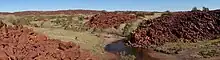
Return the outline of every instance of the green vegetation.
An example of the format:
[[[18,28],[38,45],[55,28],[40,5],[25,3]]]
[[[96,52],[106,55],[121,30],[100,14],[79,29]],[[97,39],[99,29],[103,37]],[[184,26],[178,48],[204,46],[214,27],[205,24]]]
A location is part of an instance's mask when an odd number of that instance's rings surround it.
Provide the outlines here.
[[[191,11],[202,11],[196,8],[198,7],[193,7]]]
[[[209,11],[209,8],[203,7],[202,6],[204,12],[205,11]]]
[[[120,58],[122,59],[119,60],[135,60],[136,57],[133,55],[126,55],[125,52],[121,52],[120,54]]]
[[[165,11],[162,15],[163,16],[167,16],[171,15],[171,12],[169,10]]]

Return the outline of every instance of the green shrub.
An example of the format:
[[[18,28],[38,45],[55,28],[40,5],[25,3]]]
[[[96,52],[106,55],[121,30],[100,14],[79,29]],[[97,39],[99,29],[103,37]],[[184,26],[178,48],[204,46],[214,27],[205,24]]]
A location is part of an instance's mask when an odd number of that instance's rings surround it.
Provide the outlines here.
[[[209,8],[203,7],[203,11],[209,11]]]
[[[168,10],[164,12],[161,16],[168,16],[172,14],[169,10]]]
[[[124,28],[123,31],[123,35],[126,36],[127,36],[132,32],[131,27],[132,27],[132,23],[127,23]]]
[[[201,10],[197,9],[197,7],[193,7],[191,11],[199,11]]]
[[[83,21],[84,20],[84,16],[80,15],[78,18],[79,21]]]

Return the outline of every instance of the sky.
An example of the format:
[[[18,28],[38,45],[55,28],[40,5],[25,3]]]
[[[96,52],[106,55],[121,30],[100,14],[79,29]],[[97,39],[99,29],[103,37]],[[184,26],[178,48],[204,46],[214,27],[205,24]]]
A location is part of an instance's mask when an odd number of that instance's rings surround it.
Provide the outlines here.
[[[99,10],[115,11],[116,10],[125,11],[129,10],[136,11],[164,11],[168,10],[173,11],[179,11],[190,10],[194,7],[201,8],[204,6],[204,7],[208,7],[210,9],[219,9],[220,7],[220,0],[1,0],[0,5],[0,12],[7,12],[26,11],[31,11],[35,10],[39,11],[60,10],[65,10],[72,9],[70,10],[80,9]]]

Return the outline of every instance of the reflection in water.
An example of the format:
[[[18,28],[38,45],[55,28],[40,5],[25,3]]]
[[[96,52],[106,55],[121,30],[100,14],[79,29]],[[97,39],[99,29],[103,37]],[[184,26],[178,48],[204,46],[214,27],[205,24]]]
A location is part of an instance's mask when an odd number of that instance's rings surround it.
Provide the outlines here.
[[[105,46],[105,51],[107,51],[113,53],[117,53],[124,52],[126,54],[131,54],[132,52],[132,48],[124,45],[126,44],[122,41],[124,40],[120,40],[115,42],[114,42]]]

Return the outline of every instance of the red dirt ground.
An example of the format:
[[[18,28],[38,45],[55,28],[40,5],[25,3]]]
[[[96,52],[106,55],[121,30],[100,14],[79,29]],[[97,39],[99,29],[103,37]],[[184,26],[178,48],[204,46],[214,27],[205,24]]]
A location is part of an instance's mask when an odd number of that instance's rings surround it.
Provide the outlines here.
[[[13,26],[2,26],[0,30],[0,60],[100,60],[95,56],[94,56],[87,51],[84,50],[80,50],[80,47],[77,45],[71,42],[63,42],[59,40],[52,39],[48,39],[47,36],[36,33],[32,31],[32,30],[25,27],[19,26],[11,27]]]

